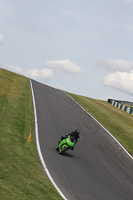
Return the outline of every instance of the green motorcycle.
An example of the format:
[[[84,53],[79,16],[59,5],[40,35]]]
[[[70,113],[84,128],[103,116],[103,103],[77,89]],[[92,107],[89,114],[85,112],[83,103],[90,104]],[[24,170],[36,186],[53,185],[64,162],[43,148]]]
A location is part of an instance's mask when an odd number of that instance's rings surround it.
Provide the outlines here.
[[[62,154],[69,149],[73,148],[75,144],[75,140],[73,141],[71,141],[71,137],[69,135],[68,138],[63,139],[59,144],[56,149],[59,153],[60,154]]]

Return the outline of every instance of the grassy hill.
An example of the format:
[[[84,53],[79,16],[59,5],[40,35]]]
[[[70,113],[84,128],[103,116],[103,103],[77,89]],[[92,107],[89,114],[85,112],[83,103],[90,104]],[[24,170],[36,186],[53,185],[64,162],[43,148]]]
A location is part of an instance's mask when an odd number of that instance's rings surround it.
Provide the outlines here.
[[[48,179],[45,175],[40,163],[37,153],[34,138],[34,117],[33,112],[31,92],[29,79],[11,72],[1,69],[0,70],[0,200],[28,200],[30,199],[35,200],[39,200],[43,199],[48,200],[60,200],[62,199]],[[31,131],[32,136],[30,144],[26,141]]]
[[[0,69],[0,199],[3,200],[28,200],[30,199],[35,200],[39,200],[43,199],[48,200],[60,200],[62,199],[45,175],[40,163],[37,153],[34,138],[34,118],[30,85],[29,79],[23,76],[7,71],[3,69]],[[129,152],[133,155],[133,116],[123,111],[116,108],[104,101],[96,100],[81,96],[68,93],[71,96],[88,111],[101,123],[122,143]],[[26,141],[31,131],[32,136],[30,144]]]
[[[133,156],[133,115],[132,115],[113,106],[105,101],[97,100],[81,96],[69,93],[66,93],[69,95],[75,100],[83,107],[93,116],[107,129],[115,136],[122,145],[126,148],[129,153]]]

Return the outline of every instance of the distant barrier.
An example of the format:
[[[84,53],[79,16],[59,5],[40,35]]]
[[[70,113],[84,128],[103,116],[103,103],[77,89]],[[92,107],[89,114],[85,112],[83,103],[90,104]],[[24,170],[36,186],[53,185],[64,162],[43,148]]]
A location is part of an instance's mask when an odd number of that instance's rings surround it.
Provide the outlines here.
[[[126,102],[124,101],[116,100],[112,99],[108,99],[108,103],[109,103],[118,108],[129,113],[133,115],[133,107],[132,107],[122,104]],[[132,102],[127,102],[131,104],[129,105],[132,105]]]

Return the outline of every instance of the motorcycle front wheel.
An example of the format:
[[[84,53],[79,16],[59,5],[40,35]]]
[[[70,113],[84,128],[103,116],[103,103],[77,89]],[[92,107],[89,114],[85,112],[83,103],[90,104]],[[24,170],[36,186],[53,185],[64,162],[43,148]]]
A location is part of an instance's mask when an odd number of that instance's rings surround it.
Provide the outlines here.
[[[63,154],[68,148],[66,146],[62,146],[59,152],[59,154]]]

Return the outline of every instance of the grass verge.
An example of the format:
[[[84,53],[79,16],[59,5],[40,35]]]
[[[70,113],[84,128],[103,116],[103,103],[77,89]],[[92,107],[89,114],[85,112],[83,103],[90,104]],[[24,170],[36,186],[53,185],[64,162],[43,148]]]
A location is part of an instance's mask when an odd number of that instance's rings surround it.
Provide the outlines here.
[[[36,149],[34,138],[34,116],[33,112],[31,92],[29,79],[14,73],[7,71],[3,69],[0,69],[0,200],[28,200],[30,199],[35,200],[39,200],[43,199],[48,200],[60,200],[62,199],[48,179],[45,175],[40,163]],[[31,131],[32,136],[30,144],[26,141]]]
[[[133,156],[133,115],[132,115],[113,106],[105,101],[97,100],[89,98],[82,96],[77,95],[66,92],[69,95],[83,107],[92,115],[107,129],[115,136],[122,145],[126,148],[129,153]]]

